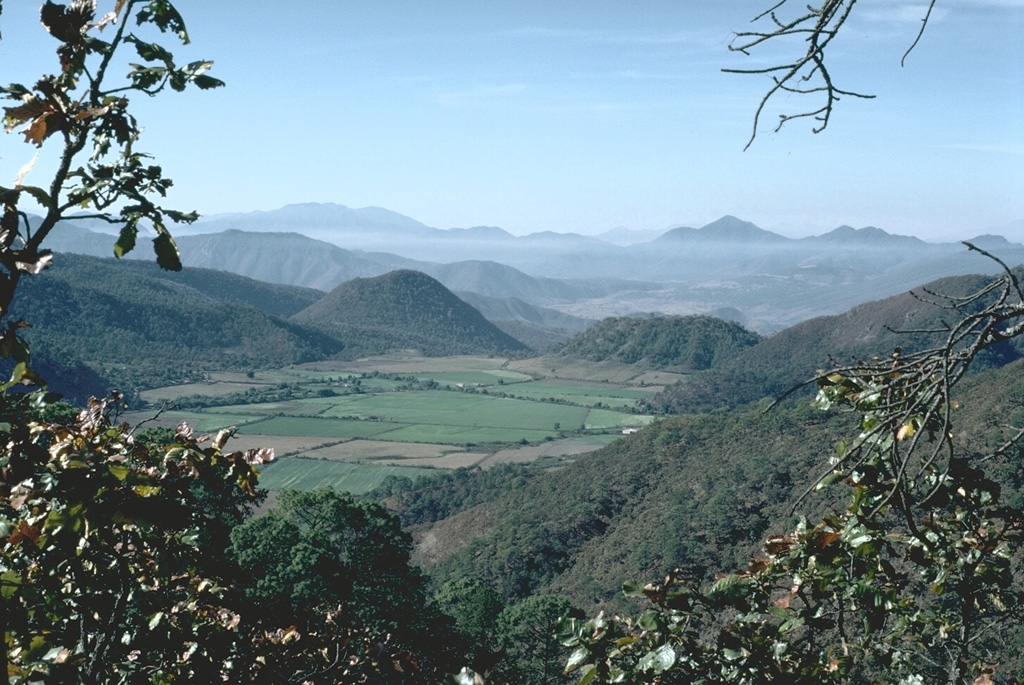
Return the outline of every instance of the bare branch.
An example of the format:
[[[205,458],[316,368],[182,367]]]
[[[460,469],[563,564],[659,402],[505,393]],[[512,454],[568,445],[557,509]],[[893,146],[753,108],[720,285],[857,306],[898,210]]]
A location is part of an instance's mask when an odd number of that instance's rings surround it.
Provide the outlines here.
[[[800,57],[771,66],[751,69],[733,68],[721,69],[727,73],[772,75],[772,84],[759,102],[755,110],[752,133],[743,150],[748,149],[756,138],[762,115],[769,102],[780,92],[799,95],[823,97],[824,103],[803,111],[781,114],[778,125],[772,130],[777,132],[788,122],[809,117],[817,122],[812,128],[812,132],[819,133],[825,130],[831,119],[835,104],[842,95],[870,100],[876,96],[838,87],[826,67],[826,49],[849,19],[858,0],[820,0],[820,5],[804,5],[793,18],[780,18],[779,13],[789,0],[782,0],[757,15],[751,22],[768,24],[763,29],[738,31],[729,44],[729,49],[749,56],[752,50],[770,42],[781,42],[785,39],[798,39],[806,43],[806,49]],[[930,19],[936,0],[931,0],[923,18],[918,33],[901,60],[901,66],[919,42]]]
[[[921,25],[915,38],[904,54],[901,59],[901,67],[905,66],[905,62],[910,53],[913,51],[923,35],[930,19],[931,14],[937,0],[931,0],[924,16],[921,21]]]

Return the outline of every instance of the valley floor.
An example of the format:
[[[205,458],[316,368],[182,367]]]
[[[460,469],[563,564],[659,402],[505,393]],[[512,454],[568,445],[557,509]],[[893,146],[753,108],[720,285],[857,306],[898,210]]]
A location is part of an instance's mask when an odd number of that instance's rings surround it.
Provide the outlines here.
[[[184,420],[201,432],[213,432],[231,426],[238,427],[232,448],[273,447],[278,459],[263,469],[261,485],[270,490],[307,489],[327,485],[357,493],[369,491],[391,475],[414,478],[437,469],[492,466],[504,462],[538,462],[556,467],[612,442],[626,431],[648,424],[654,417],[637,413],[637,402],[660,390],[672,374],[648,374],[627,378],[622,368],[593,364],[588,375],[584,365],[542,373],[537,360],[511,362],[503,358],[477,357],[424,358],[392,356],[345,362],[324,362],[286,367],[272,372],[212,374],[207,382],[172,386],[146,391],[141,397],[153,407],[165,407],[154,419],[154,410],[134,412],[124,418],[131,423],[172,426]]]

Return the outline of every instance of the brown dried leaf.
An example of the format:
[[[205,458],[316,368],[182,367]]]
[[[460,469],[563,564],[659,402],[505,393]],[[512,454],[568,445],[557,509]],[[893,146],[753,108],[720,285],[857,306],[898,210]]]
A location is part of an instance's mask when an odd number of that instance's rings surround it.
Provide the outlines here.
[[[4,129],[8,132],[12,131],[16,126],[22,123],[36,118],[43,114],[51,109],[48,103],[33,96],[27,96],[24,104],[13,107],[4,107],[4,117],[7,121]]]
[[[26,521],[22,520],[18,522],[18,527],[9,535],[8,542],[13,546],[25,541],[30,542],[34,545],[38,545],[40,534],[40,528],[37,526],[30,526]]]
[[[193,435],[193,431],[186,421],[181,421],[175,429],[175,438],[178,439],[187,441],[192,439]]]
[[[793,540],[791,536],[774,536],[767,539],[765,546],[765,550],[768,554],[775,555],[786,553],[792,548]]]
[[[113,11],[109,12],[100,19],[95,25],[100,31],[104,30],[108,24],[116,23],[118,16],[118,11],[122,2],[119,2],[117,8]]]
[[[817,530],[810,541],[810,546],[816,550],[822,550],[840,538],[840,533],[821,530]]]
[[[754,556],[751,560],[745,573],[745,575],[752,575],[760,572],[768,568],[771,564],[771,560],[762,556]]]
[[[111,105],[107,105],[102,107],[88,107],[80,109],[74,116],[73,118],[77,120],[82,120],[92,118],[98,118],[103,116],[111,110]]]
[[[38,151],[29,162],[21,168],[15,180],[14,184],[15,188],[20,188],[25,177],[35,165],[38,159]]]
[[[227,442],[235,433],[237,428],[233,426],[232,427],[226,428],[218,432],[213,441],[212,446],[216,449],[221,450]]]
[[[26,142],[31,143],[40,147],[47,135],[47,120],[52,114],[52,112],[45,112],[35,119],[22,131],[25,136]]]
[[[995,672],[995,666],[988,666],[983,668],[981,674],[973,681],[972,685],[992,685],[993,681],[991,677]]]
[[[251,449],[245,452],[244,457],[245,462],[250,465],[254,465],[269,464],[275,460],[275,453],[273,448],[260,448],[258,449]]]

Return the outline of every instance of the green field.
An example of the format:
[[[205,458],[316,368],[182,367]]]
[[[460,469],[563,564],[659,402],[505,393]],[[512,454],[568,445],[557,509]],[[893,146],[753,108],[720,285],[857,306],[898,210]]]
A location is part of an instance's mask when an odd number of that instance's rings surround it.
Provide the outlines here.
[[[437,472],[433,469],[348,463],[333,461],[297,458],[283,458],[261,468],[260,485],[269,490],[293,489],[308,490],[319,487],[328,486],[358,494],[364,493],[376,487],[388,476],[393,475],[412,478]]]
[[[421,391],[355,396],[337,399],[343,400],[324,412],[321,416],[374,418],[399,423],[501,428],[553,429],[554,423],[560,423],[563,431],[582,426],[588,410],[584,408],[475,394],[444,391]]]
[[[519,398],[537,400],[553,400],[592,407],[598,403],[608,407],[626,409],[636,406],[637,401],[653,394],[652,390],[629,388],[622,388],[606,385],[599,386],[561,382],[556,383],[539,381],[513,385],[501,388],[502,392]]]
[[[248,424],[240,428],[239,432],[243,434],[278,435],[284,436],[299,435],[341,439],[369,438],[402,427],[401,425],[385,422],[282,416],[271,418]]]
[[[202,409],[166,409],[155,424],[172,426],[183,419],[204,434],[231,425],[238,427],[239,441],[265,441],[279,453],[290,455],[266,467],[263,485],[271,490],[329,484],[361,493],[389,474],[416,475],[430,470],[380,464],[379,444],[389,444],[389,460],[414,459],[423,464],[424,447],[472,451],[479,456],[460,458],[458,464],[478,459],[485,464],[536,459],[547,455],[547,447],[567,438],[596,438],[591,447],[583,446],[573,453],[583,453],[620,437],[624,428],[645,426],[653,417],[634,413],[637,400],[650,396],[652,389],[605,383],[539,378],[505,368],[505,359],[458,357],[441,359],[397,358],[341,363],[318,363],[259,373],[249,383],[254,393],[226,396],[225,389],[247,387],[242,374],[215,374],[205,395],[203,383],[187,386],[188,394],[212,398]],[[344,450],[345,459],[300,458],[321,450]],[[183,393],[184,387],[154,390],[154,397],[166,398]],[[532,444],[537,450],[516,451]]]
[[[460,384],[466,386],[495,386],[501,384],[509,385],[533,381],[530,376],[517,372],[498,369],[491,371],[437,372],[412,374],[420,381],[433,380],[442,385],[456,386]]]

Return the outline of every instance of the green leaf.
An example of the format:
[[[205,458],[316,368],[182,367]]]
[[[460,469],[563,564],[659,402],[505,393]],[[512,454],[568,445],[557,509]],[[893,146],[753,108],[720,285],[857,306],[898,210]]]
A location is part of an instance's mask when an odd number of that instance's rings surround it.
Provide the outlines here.
[[[157,258],[157,262],[161,268],[171,271],[179,271],[183,268],[180,259],[180,254],[172,238],[169,233],[164,232],[153,239],[154,248]]]
[[[117,258],[120,258],[133,250],[136,244],[136,239],[138,231],[137,220],[128,222],[121,230],[117,241],[114,247],[114,253]]]
[[[29,194],[42,206],[48,208],[51,206],[51,199],[48,193],[41,188],[33,186],[26,186],[22,185],[18,189]]]
[[[626,580],[622,586],[622,591],[626,597],[636,597],[643,596],[643,586],[638,582],[634,580]]]
[[[641,671],[650,672],[657,674],[663,673],[671,668],[675,664],[676,658],[675,652],[670,644],[665,644],[658,649],[647,654],[639,661],[638,666]]]
[[[203,90],[211,89],[226,86],[225,82],[219,79],[204,74],[202,75],[198,75],[193,79],[193,83],[199,88]]]
[[[23,361],[19,361],[13,368],[8,382],[3,385],[1,389],[6,390],[20,383],[25,374],[28,365]]]
[[[591,665],[585,671],[582,678],[578,681],[578,685],[586,685],[594,680],[598,673],[598,669],[596,665]]]
[[[648,610],[641,615],[637,621],[637,625],[643,630],[648,631],[654,631],[658,629],[658,612],[654,610]]]
[[[130,472],[130,470],[127,466],[116,464],[111,464],[108,468],[110,473],[119,481],[124,481]]]
[[[12,597],[21,585],[22,579],[20,574],[13,570],[9,570],[0,575],[0,596],[6,600]]]
[[[159,61],[165,63],[169,68],[174,68],[173,55],[161,46],[155,43],[149,43],[130,36],[125,39],[126,41],[134,43],[137,52],[141,58],[147,61]]]
[[[584,663],[585,663],[589,655],[587,648],[580,647],[573,652],[567,661],[564,673],[570,673]]]

